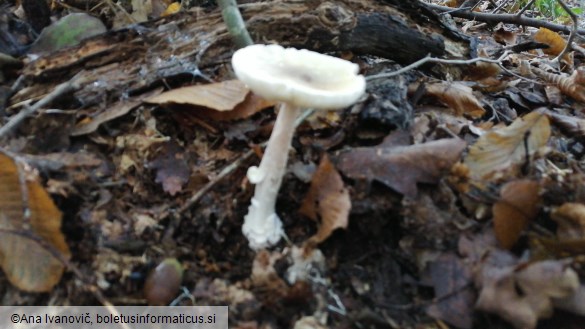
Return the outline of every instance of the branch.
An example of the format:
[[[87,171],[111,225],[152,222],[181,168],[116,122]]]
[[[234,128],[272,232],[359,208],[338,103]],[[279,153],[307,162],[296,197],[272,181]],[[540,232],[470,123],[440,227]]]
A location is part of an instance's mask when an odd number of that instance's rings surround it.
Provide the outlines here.
[[[80,88],[85,81],[85,78],[81,78],[79,73],[70,80],[59,85],[50,93],[40,100],[31,106],[25,108],[11,118],[4,126],[0,127],[0,138],[3,138],[21,124],[25,119],[34,114],[40,109],[48,105],[61,96],[71,91],[74,91]]]
[[[448,59],[434,58],[429,55],[413,63],[398,70],[391,72],[387,72],[369,76],[365,77],[367,81],[379,79],[384,78],[388,78],[396,76],[404,73],[421,66],[427,63],[438,63],[452,65],[467,65],[479,62],[484,62],[497,64],[503,68],[501,64],[502,60],[509,55],[509,51],[505,51],[498,59],[493,59],[478,57],[472,59],[466,60],[452,60]]]
[[[570,33],[569,37],[563,50],[563,51],[554,59],[560,63],[560,61],[563,57],[571,48],[578,29],[578,18],[576,14],[569,8],[563,0],[556,0],[571,18],[573,23],[573,27]]]
[[[557,32],[562,32],[570,34],[572,29],[567,26],[548,22],[515,14],[496,14],[465,11],[453,11],[453,8],[442,6],[427,3],[423,3],[430,9],[441,12],[450,12],[450,16],[496,24],[501,22],[503,23],[521,25],[535,27],[542,27]],[[585,35],[585,29],[577,29],[576,34]]]

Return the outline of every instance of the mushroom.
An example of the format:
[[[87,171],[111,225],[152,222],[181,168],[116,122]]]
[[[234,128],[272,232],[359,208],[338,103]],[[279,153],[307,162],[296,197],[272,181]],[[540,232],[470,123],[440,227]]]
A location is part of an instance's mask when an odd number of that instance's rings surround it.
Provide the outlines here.
[[[353,104],[364,94],[366,85],[364,77],[357,74],[359,69],[358,65],[342,59],[302,49],[287,48],[277,45],[262,45],[256,44],[237,50],[232,57],[232,65],[238,79],[245,83],[253,92],[267,99],[281,102],[279,112],[265,151],[259,166],[248,168],[247,176],[251,183],[256,184],[254,196],[245,218],[242,231],[249,241],[249,246],[255,250],[268,247],[277,243],[283,234],[282,223],[275,211],[276,199],[284,174],[294,129],[294,122],[302,108],[312,108],[318,110],[328,110],[344,108]]]

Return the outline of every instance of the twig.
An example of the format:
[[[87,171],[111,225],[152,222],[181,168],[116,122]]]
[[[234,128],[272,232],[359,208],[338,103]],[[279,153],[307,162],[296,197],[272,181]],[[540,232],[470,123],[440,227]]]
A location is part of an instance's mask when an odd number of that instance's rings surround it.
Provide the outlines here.
[[[493,9],[491,13],[494,14],[496,13],[505,6],[507,5],[510,0],[506,0],[502,1],[500,5],[498,5],[494,10]]]
[[[516,15],[518,17],[522,16],[528,9],[532,7],[536,0],[532,0],[522,8],[519,11]]]
[[[565,46],[563,50],[554,60],[560,63],[560,61],[567,52],[571,49],[578,27],[578,18],[576,14],[567,6],[563,0],[556,0],[571,18],[573,23],[573,27],[570,33],[569,37]]]
[[[59,85],[50,93],[40,100],[31,106],[26,107],[10,119],[4,126],[0,127],[0,139],[5,137],[11,132],[27,118],[32,115],[41,108],[46,106],[62,95],[74,90],[79,89],[85,80],[80,78],[80,72],[72,78],[70,80]]]
[[[238,48],[241,48],[253,44],[253,42],[249,34],[235,0],[218,0],[217,2],[222,10],[222,16],[224,21],[228,28],[228,30],[234,40],[234,42]]]
[[[451,12],[450,14],[454,17],[480,21],[495,24],[500,22],[504,23],[536,27],[543,27],[556,32],[563,32],[569,34],[572,29],[564,25],[552,23],[536,19],[526,17],[522,15],[520,17],[516,14],[496,14],[476,12],[466,11],[453,11],[452,8],[443,6],[426,3],[424,5],[433,10],[441,12]],[[585,29],[577,29],[576,33],[580,35],[585,35]]]
[[[366,77],[366,80],[374,80],[376,79],[393,77],[399,75],[428,63],[436,63],[456,65],[467,65],[479,62],[495,63],[501,66],[501,62],[504,58],[508,56],[509,52],[505,51],[498,59],[492,59],[479,57],[467,60],[450,60],[446,59],[434,58],[429,55],[415,62],[396,71],[384,73],[373,75]]]

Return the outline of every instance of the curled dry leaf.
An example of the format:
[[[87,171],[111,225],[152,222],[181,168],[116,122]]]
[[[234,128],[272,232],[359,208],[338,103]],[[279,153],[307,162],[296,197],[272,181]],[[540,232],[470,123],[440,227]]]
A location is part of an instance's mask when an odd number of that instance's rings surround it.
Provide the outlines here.
[[[440,101],[447,105],[455,111],[456,115],[465,115],[474,118],[480,118],[485,114],[485,110],[477,99],[473,94],[473,90],[469,87],[461,83],[453,82],[441,82],[437,83],[432,83],[425,86],[427,94],[434,96]]]
[[[534,37],[535,41],[549,45],[549,48],[543,50],[544,53],[549,55],[556,56],[560,54],[566,46],[566,42],[563,37],[562,37],[557,33],[551,30],[545,28],[541,28],[535,33]]]
[[[580,102],[585,103],[585,69],[579,69],[575,70],[571,76],[568,76],[551,73],[545,71],[535,67],[532,67],[532,72],[536,75],[549,83],[553,84],[560,89],[562,93]]]
[[[550,317],[553,311],[553,299],[570,297],[579,289],[579,278],[575,271],[568,267],[565,262],[552,260],[533,263],[524,267],[515,266],[501,267],[496,267],[486,263],[482,264],[475,278],[476,285],[481,288],[479,297],[476,304],[476,309],[497,314],[518,328],[528,329],[535,328],[539,319]]]
[[[324,155],[316,172],[314,173],[310,188],[304,199],[300,209],[300,213],[316,221],[320,220],[320,225],[316,234],[310,238],[310,242],[315,243],[321,243],[330,236],[335,229],[347,227],[349,214],[351,207],[349,192],[344,186],[341,177],[329,159],[327,155]]]
[[[480,137],[475,144],[471,147],[467,156],[464,161],[470,170],[470,177],[475,180],[484,180],[494,178],[495,173],[507,171],[515,172],[519,166],[527,161],[527,156],[531,157],[538,152],[540,148],[546,145],[551,133],[549,121],[546,115],[538,112],[532,112],[522,117],[515,120],[510,126],[492,130]]]
[[[274,106],[274,102],[268,101],[253,93],[248,89],[244,83],[239,80],[229,80],[223,82],[185,87],[171,90],[150,98],[145,101],[149,103],[162,105],[179,104],[187,105],[195,108],[187,113],[218,121],[236,120],[248,117],[263,109]]]
[[[519,180],[510,182],[503,186],[500,192],[500,199],[493,206],[493,219],[495,235],[502,247],[506,249],[509,249],[516,243],[522,232],[526,227],[536,216],[540,207],[539,183],[535,181],[525,180]]]
[[[457,162],[466,146],[466,142],[458,138],[450,139],[444,139],[421,144],[406,146],[404,135],[408,141],[408,134],[403,131],[393,133],[386,138],[385,142],[378,146],[355,148],[339,156],[338,167],[344,174],[353,179],[364,179],[368,181],[377,180],[398,192],[413,199],[417,193],[417,183],[436,184],[451,168],[453,164]]]
[[[66,259],[70,258],[70,251],[60,230],[62,214],[57,208],[48,194],[38,182],[21,179],[24,174],[17,161],[4,153],[0,153],[0,209],[0,257],[1,265],[9,281],[19,289],[32,292],[46,292],[51,290],[59,281],[66,266],[56,256]],[[29,215],[25,216],[25,209],[30,210]]]
[[[557,233],[557,237],[562,241],[584,239],[585,237],[585,205],[578,203],[566,203],[551,212],[551,218],[558,224]]]

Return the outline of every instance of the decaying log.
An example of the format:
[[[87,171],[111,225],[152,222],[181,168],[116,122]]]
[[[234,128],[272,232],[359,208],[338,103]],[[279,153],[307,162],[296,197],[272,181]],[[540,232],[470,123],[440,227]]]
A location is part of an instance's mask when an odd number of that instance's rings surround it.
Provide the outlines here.
[[[85,107],[134,95],[167,81],[182,77],[196,76],[202,71],[213,77],[216,70],[229,61],[234,48],[218,10],[208,11],[198,10],[167,17],[138,26],[112,32],[90,39],[74,48],[43,55],[25,66],[24,73],[32,82],[31,86],[16,94],[11,100],[12,104],[40,97],[48,89],[47,84],[56,85],[81,71],[84,79],[89,82],[74,95]],[[403,64],[410,63],[429,54],[445,57],[469,57],[470,48],[468,39],[441,23],[437,17],[417,1],[377,1],[369,0],[313,1],[285,0],[267,2],[249,3],[241,6],[241,10],[251,35],[257,43],[278,43],[283,45],[313,49],[321,52],[346,51],[361,55],[371,55],[390,59]]]

